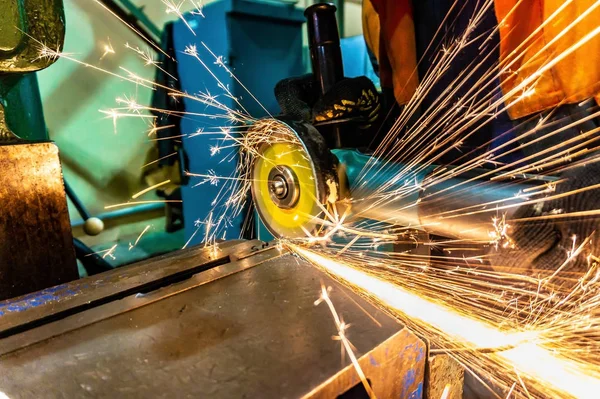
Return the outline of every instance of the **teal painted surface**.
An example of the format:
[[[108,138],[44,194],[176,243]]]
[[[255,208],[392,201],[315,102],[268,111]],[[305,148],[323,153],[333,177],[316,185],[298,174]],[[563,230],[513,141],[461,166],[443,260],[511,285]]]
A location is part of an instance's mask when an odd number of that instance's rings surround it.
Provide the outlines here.
[[[182,54],[189,45],[196,45],[200,57],[210,66],[211,70],[241,103],[252,117],[257,118],[276,115],[280,112],[273,90],[277,82],[287,77],[301,75],[304,71],[302,52],[303,12],[290,4],[241,0],[225,0],[212,3],[203,8],[206,18],[196,15],[186,15],[187,22],[195,31],[196,35],[192,34],[187,26],[180,21],[174,24],[174,42],[176,54]],[[237,148],[226,148],[232,144],[218,134],[222,121],[199,115],[207,112],[220,113],[197,101],[183,98],[185,109],[191,115],[181,120],[182,133],[204,131],[211,134],[190,135],[183,138],[183,145],[189,159],[189,172],[199,174],[207,174],[210,170],[217,176],[235,176],[238,161]],[[199,244],[205,237],[205,221],[224,220],[212,230],[216,237],[228,239],[239,238],[245,213],[233,217],[226,208],[227,194],[234,191],[235,181],[221,182],[217,185],[201,184],[202,178],[192,176],[188,185],[182,187],[182,191],[186,238],[191,240],[189,245]],[[177,57],[179,80],[183,91],[191,93],[210,93],[217,96],[224,105],[235,110],[241,110],[240,106],[223,94],[224,90],[211,74],[194,58],[184,54]],[[204,49],[203,42],[217,55],[223,56],[225,62],[239,80],[260,103],[256,102],[252,97],[225,69],[214,65],[214,58]],[[211,156],[210,147],[217,144],[225,148],[216,156]]]
[[[22,139],[34,141],[47,140],[48,135],[45,123],[41,98],[36,73],[28,73],[21,75],[8,75],[0,77],[0,100],[5,109],[6,121],[8,126],[12,132]]]

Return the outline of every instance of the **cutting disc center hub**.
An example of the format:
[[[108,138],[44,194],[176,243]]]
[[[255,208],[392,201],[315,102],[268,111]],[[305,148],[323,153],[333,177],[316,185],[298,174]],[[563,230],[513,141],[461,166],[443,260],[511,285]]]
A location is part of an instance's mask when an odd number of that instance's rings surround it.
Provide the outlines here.
[[[297,177],[292,169],[283,165],[277,165],[271,169],[268,179],[269,181],[268,187],[271,200],[279,207],[285,209],[289,209],[293,207],[297,204],[300,194],[300,188]]]

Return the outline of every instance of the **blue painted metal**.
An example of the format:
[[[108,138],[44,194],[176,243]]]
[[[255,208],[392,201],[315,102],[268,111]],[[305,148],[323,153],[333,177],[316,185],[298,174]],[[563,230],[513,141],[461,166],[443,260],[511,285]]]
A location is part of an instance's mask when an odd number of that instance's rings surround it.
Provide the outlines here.
[[[0,81],[0,100],[5,108],[6,122],[10,130],[20,138],[25,140],[38,141],[48,140],[49,138],[44,118],[42,102],[36,73],[32,72],[25,74],[12,76],[10,75],[3,76]]]
[[[62,298],[67,298],[78,294],[81,290],[72,290],[68,284],[62,284],[19,297],[14,300],[8,300],[0,302],[0,316],[1,316],[7,313],[17,313],[49,303],[59,300]]]
[[[367,48],[364,36],[360,35],[347,38],[341,39],[341,45],[344,73],[345,77],[352,77],[365,76],[372,80],[375,86],[380,86],[380,81],[375,72],[367,51]]]
[[[258,118],[278,113],[279,109],[273,93],[274,86],[281,79],[302,74],[304,70],[302,59],[302,26],[304,19],[302,12],[290,4],[244,0],[223,0],[206,5],[203,11],[206,18],[198,15],[185,15],[185,19],[194,31],[195,36],[182,20],[175,23],[173,32],[181,89],[190,94],[208,93],[218,96],[218,100],[228,107],[236,110],[240,108],[232,99],[223,95],[223,89],[199,61],[183,53],[188,46],[195,45],[199,56],[217,77],[241,102],[243,106],[253,117]],[[190,159],[189,172],[203,174],[211,172],[218,176],[233,176],[238,162],[237,149],[226,149],[211,157],[210,145],[231,145],[232,141],[223,144],[223,134],[219,128],[230,124],[228,120],[190,114],[224,114],[223,112],[194,100],[185,98],[184,103],[188,115],[182,118],[181,129],[183,134],[192,135],[183,138],[184,148]],[[221,180],[219,185],[204,184],[196,186],[204,179],[192,176],[189,185],[182,188],[185,234],[191,245],[200,243],[204,235],[202,224],[193,222],[206,222],[213,208],[212,221],[225,217],[223,206],[231,191],[223,188],[236,182]],[[224,57],[224,61],[237,77],[262,104],[264,109],[229,75],[225,69],[216,65],[214,57],[203,47],[202,43],[206,44],[214,54]],[[232,239],[240,235],[244,214],[228,221],[227,231],[220,231],[217,236]]]

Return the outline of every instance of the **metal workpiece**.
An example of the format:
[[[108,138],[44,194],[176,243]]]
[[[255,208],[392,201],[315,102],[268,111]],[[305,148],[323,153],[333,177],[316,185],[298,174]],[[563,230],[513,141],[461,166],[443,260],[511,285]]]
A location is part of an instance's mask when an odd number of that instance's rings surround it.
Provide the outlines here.
[[[345,333],[356,348],[356,354],[366,375],[378,397],[422,398],[424,371],[427,353],[425,344],[397,321],[301,259],[267,248],[255,248],[255,254],[196,274],[191,278],[148,292],[108,302],[41,326],[3,338],[0,343],[13,339],[14,348],[0,356],[0,388],[9,398],[68,397],[92,397],[105,398],[128,397],[293,398],[332,398],[351,390],[361,390],[360,381],[348,358],[340,358],[340,342],[331,338],[338,334],[331,312],[325,304],[315,305],[323,284],[333,287],[330,297],[338,312],[351,327]],[[140,279],[147,275],[147,269],[134,266]],[[52,339],[44,338],[50,328],[56,332]],[[171,267],[175,269],[180,262],[172,262]]]
[[[423,358],[426,348],[424,342],[408,329],[404,328],[377,346],[359,359],[359,364],[377,397],[386,398],[416,399],[422,398],[426,389],[423,382],[424,366]],[[320,398],[324,399],[335,398],[352,390],[356,396],[349,395],[349,397],[365,397],[366,394],[357,373],[353,365],[348,365],[329,380],[325,382],[303,398]],[[357,393],[364,392],[363,396]]]
[[[31,143],[21,140],[11,132],[5,122],[3,108],[0,103],[0,170],[2,174],[0,181],[0,301],[30,292],[76,279],[78,275],[70,228],[70,223],[65,195],[58,149],[54,144],[49,142]]]
[[[57,320],[103,303],[123,298],[129,295],[147,291],[191,276],[202,271],[246,257],[253,253],[264,250],[262,242],[257,240],[251,241],[226,241],[216,247],[195,247],[160,256],[94,276],[51,287],[47,289],[0,302],[0,339],[34,328],[49,321]],[[3,352],[4,341],[0,340],[0,353]]]
[[[0,145],[0,168],[2,175],[0,190],[1,209],[0,214],[0,301],[78,278],[75,256],[70,228],[70,224],[57,147],[52,143],[39,143],[35,144],[19,143],[21,144]]]
[[[426,388],[424,399],[438,399],[442,398],[449,399],[463,399],[463,389],[465,368],[448,354],[435,354],[428,357],[426,368]]]
[[[346,171],[349,188],[353,201],[352,208],[354,216],[385,222],[391,224],[423,230],[430,234],[466,240],[489,242],[490,232],[494,231],[492,218],[505,215],[508,220],[525,198],[522,194],[536,185],[543,185],[543,181],[521,181],[499,182],[472,179],[473,174],[465,173],[452,177],[441,179],[433,185],[427,185],[434,173],[440,173],[434,166],[423,168],[417,173],[408,174],[403,165],[390,163],[383,166],[382,161],[355,150],[332,150]],[[375,192],[385,186],[384,193],[396,193],[385,197]],[[360,174],[370,166],[377,173]],[[404,179],[397,180],[401,172],[408,176]]]

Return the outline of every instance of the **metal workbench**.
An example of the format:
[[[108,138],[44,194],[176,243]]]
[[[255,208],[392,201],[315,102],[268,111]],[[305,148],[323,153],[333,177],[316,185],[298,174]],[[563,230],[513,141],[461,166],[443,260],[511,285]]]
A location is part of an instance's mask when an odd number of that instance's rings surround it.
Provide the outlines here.
[[[340,342],[331,338],[338,333],[327,305],[314,306],[323,284],[333,287],[331,298],[338,311],[351,326],[347,333],[368,379],[379,397],[422,398],[427,351],[425,343],[402,325],[319,270],[298,258],[256,240],[221,243],[220,250],[193,248],[8,301],[0,302],[0,390],[10,398],[73,397],[171,397],[244,398],[351,397],[363,388],[347,357],[341,358]]]

